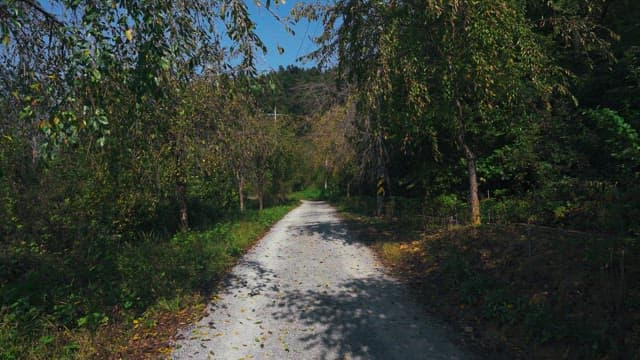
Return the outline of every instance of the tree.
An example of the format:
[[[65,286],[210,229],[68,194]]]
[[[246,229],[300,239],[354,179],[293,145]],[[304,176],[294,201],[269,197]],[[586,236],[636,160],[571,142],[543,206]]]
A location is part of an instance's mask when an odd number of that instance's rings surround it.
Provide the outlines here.
[[[353,104],[349,102],[345,104],[332,106],[326,113],[317,115],[313,122],[313,128],[309,135],[310,141],[314,143],[314,156],[312,160],[316,169],[320,169],[324,191],[327,192],[338,186],[346,185],[346,193],[349,194],[350,185],[358,175],[356,169],[359,164],[356,163],[355,150],[350,140],[355,136],[354,121],[355,110]]]
[[[475,225],[480,223],[477,164],[479,155],[490,153],[497,145],[492,138],[515,138],[535,130],[534,119],[544,117],[550,95],[554,92],[566,93],[566,89],[558,82],[561,72],[546,53],[543,39],[536,34],[534,26],[527,17],[524,4],[495,1],[435,1],[415,3],[410,2],[340,1],[331,11],[334,15],[328,15],[325,33],[320,39],[327,51],[335,51],[347,80],[352,80],[357,88],[362,118],[371,123],[369,130],[379,150],[370,152],[377,155],[378,178],[384,178],[386,153],[392,144],[400,148],[427,135],[436,151],[438,142],[455,143],[467,166],[471,220]],[[433,156],[456,156],[434,152]],[[340,17],[341,23],[331,22]]]
[[[226,166],[231,169],[232,173],[235,178],[238,194],[239,208],[242,213],[245,209],[245,196],[247,181],[250,176],[252,167],[252,160],[257,150],[254,137],[258,124],[258,120],[261,116],[252,97],[248,94],[245,82],[229,83],[222,88],[227,91],[227,95],[220,98],[226,99],[221,106],[222,111],[220,119],[221,123],[217,137],[220,143],[219,151],[221,158],[225,159]]]

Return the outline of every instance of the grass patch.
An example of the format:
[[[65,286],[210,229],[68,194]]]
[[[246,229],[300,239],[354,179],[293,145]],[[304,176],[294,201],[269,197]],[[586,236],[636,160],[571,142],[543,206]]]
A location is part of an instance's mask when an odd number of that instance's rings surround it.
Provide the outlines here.
[[[135,242],[125,242],[102,251],[102,268],[76,270],[73,264],[67,264],[53,256],[42,254],[33,257],[43,261],[41,265],[24,276],[20,282],[2,284],[0,295],[3,304],[0,310],[0,359],[53,359],[158,358],[169,352],[168,340],[175,335],[176,329],[200,316],[216,283],[235,263],[251,244],[296,205],[290,204],[265,209],[261,212],[250,210],[243,214],[235,214],[204,230],[179,233],[169,237],[151,233],[141,233]],[[82,284],[64,283],[67,278],[86,278],[87,282]],[[80,271],[94,271],[81,277],[73,272]]]
[[[326,196],[324,195],[322,190],[318,188],[306,188],[306,189],[289,194],[287,197],[290,200],[298,201],[301,200],[309,200],[313,201],[326,200]]]

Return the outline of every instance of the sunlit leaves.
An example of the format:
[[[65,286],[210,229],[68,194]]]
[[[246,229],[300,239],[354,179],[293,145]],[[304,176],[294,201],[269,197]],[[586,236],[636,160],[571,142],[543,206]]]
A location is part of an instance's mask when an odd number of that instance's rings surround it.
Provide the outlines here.
[[[18,56],[16,63],[4,62],[10,66],[2,71],[12,75],[11,82],[42,83],[42,88],[29,91],[47,100],[41,106],[26,108],[20,117],[24,121],[32,121],[45,117],[50,119],[62,111],[72,111],[88,125],[78,128],[80,133],[87,132],[88,137],[105,138],[105,131],[114,124],[103,124],[102,116],[111,117],[109,111],[94,121],[78,112],[84,106],[89,106],[92,112],[101,109],[112,91],[123,85],[132,89],[137,100],[168,97],[168,93],[179,89],[166,87],[170,82],[182,86],[205,71],[220,72],[226,67],[253,72],[255,49],[265,50],[264,45],[255,34],[255,25],[250,18],[244,1],[232,0],[190,0],[183,2],[160,0],[142,3],[118,0],[100,3],[77,0],[52,1],[46,9],[39,6],[37,2],[10,2],[5,10],[9,16],[2,24],[0,38],[8,48],[7,56]],[[232,52],[223,50],[220,40],[225,32],[236,45]],[[31,72],[15,72],[10,67],[33,63]],[[47,134],[42,140],[52,142],[48,149],[54,150],[59,142]],[[92,134],[92,123],[100,124],[98,133]],[[230,66],[237,63],[234,57],[241,57],[240,67]],[[76,99],[77,103],[68,102],[68,98]],[[65,117],[58,117],[59,121],[65,121]],[[60,77],[48,78],[52,74]]]
[[[133,29],[127,29],[125,32],[125,37],[126,37],[128,41],[132,41],[133,39]]]

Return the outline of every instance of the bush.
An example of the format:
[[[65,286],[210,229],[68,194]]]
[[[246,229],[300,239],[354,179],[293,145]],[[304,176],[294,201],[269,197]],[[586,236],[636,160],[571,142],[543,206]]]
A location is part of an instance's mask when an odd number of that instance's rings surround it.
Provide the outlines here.
[[[427,213],[434,214],[437,216],[447,216],[460,215],[465,212],[468,207],[465,201],[463,201],[455,194],[442,194],[429,201],[425,202],[425,209]]]
[[[532,202],[526,199],[510,198],[497,199],[495,198],[482,200],[481,209],[483,219],[487,222],[494,223],[521,223],[536,222],[537,218],[536,213],[532,207]]]

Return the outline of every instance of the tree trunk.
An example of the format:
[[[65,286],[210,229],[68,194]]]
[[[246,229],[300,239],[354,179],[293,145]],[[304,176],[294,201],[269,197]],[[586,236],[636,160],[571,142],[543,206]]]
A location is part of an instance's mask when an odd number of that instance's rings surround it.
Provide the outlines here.
[[[326,193],[328,186],[328,181],[329,165],[328,160],[329,159],[325,158],[324,165],[325,169],[324,180],[324,190]]]
[[[469,199],[471,214],[471,225],[481,225],[480,204],[478,194],[477,167],[477,159],[475,154],[466,143],[465,138],[465,126],[463,121],[464,117],[463,107],[458,99],[456,103],[458,110],[458,120],[460,127],[458,135],[458,145],[463,149],[465,158],[467,162],[469,181]]]
[[[376,188],[377,216],[384,216],[385,200],[388,195],[389,185],[389,179],[388,172],[386,168],[385,157],[386,159],[385,152],[383,146],[383,142],[379,137],[377,147],[378,145],[377,154],[378,155],[377,162],[377,179]]]
[[[180,227],[183,232],[189,229],[188,214],[187,202],[186,197],[186,184],[181,181],[177,181],[177,191],[178,201],[180,216]]]
[[[469,179],[469,183],[471,216],[471,221],[472,225],[481,225],[480,204],[478,194],[477,167],[476,169],[477,160],[475,155],[467,145],[463,143],[463,146],[467,163]]]
[[[378,216],[384,216],[385,200],[387,193],[387,179],[385,175],[386,171],[384,165],[380,165],[378,169],[378,178],[376,186],[376,201],[377,205],[376,214]]]
[[[376,186],[376,216],[381,216],[383,215],[384,205],[385,196],[384,183],[384,179],[383,177],[379,177]]]
[[[263,209],[263,193],[262,191],[258,191],[258,195],[257,193],[259,204],[259,210],[262,211]]]
[[[240,212],[244,212],[245,208],[244,203],[244,177],[242,176],[238,176],[238,182],[239,200]]]
[[[32,168],[35,169],[38,160],[39,154],[39,149],[38,140],[36,136],[34,135],[31,140],[32,154]]]

